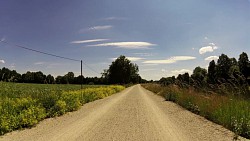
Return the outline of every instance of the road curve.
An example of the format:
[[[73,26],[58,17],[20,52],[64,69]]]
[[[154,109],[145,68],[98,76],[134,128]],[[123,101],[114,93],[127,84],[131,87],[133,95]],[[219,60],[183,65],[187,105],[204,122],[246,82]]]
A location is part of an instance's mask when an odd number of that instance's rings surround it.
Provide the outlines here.
[[[128,88],[122,92],[103,99],[86,104],[78,111],[67,114],[60,117],[47,119],[41,122],[34,128],[17,131],[12,132],[0,137],[0,141],[81,141],[156,141],[198,141],[211,140],[229,141],[233,139],[233,133],[226,129],[190,112],[171,102],[167,102],[162,98],[146,90],[139,85],[135,85],[135,86]]]

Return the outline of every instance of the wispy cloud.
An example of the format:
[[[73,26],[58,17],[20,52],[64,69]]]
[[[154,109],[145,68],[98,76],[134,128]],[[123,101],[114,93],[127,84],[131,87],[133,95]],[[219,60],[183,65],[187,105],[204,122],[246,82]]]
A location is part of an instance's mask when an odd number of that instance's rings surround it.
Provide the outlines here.
[[[156,69],[140,69],[141,72],[154,71],[158,69]]]
[[[153,44],[148,42],[112,42],[110,43],[106,43],[93,45],[89,45],[87,46],[94,47],[99,47],[104,46],[102,47],[107,47],[109,46],[118,48],[131,49],[149,49],[149,47],[154,46],[157,44]]]
[[[103,30],[110,29],[114,26],[108,25],[105,25],[101,26],[94,26],[89,28],[89,30]]]
[[[145,59],[146,58],[134,57],[126,57],[128,60],[133,61],[137,61]],[[114,61],[115,60],[118,58],[109,58]]]
[[[217,49],[219,48],[213,43],[209,43],[209,45],[204,47],[201,47],[199,51],[200,54],[203,54],[208,52],[212,52]]]
[[[15,69],[16,66],[15,63],[12,63],[10,66],[11,69]]]
[[[108,39],[91,39],[93,40],[88,40],[74,41],[73,41],[69,43],[75,44],[88,43],[97,42],[110,40]]]
[[[0,64],[4,64],[6,62],[4,60],[0,60]]]
[[[143,62],[143,63],[148,64],[172,64],[177,62],[180,61],[192,60],[196,59],[196,57],[190,56],[174,56],[168,59],[160,60],[148,60]]]
[[[137,55],[145,57],[154,56],[154,54],[152,53],[134,53],[132,54]]]
[[[1,42],[5,41],[5,37],[2,37],[0,41]]]
[[[126,20],[128,18],[120,17],[107,17],[105,18],[101,19],[103,20]]]
[[[180,74],[188,73],[191,74],[193,72],[191,70],[187,69],[182,69],[180,70],[175,70],[171,71],[171,74],[176,76]]]
[[[126,57],[131,61],[137,61],[145,59],[146,58],[134,57]]]
[[[45,62],[35,62],[34,65],[41,65],[45,64]]]
[[[207,61],[218,60],[220,58],[217,56],[210,56],[204,59]]]

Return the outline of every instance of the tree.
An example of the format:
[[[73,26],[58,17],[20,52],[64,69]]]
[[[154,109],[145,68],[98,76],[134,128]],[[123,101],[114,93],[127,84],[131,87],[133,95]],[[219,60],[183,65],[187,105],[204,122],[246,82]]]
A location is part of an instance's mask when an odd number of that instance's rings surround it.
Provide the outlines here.
[[[229,73],[230,69],[233,65],[232,61],[227,55],[223,54],[220,57],[219,55],[219,60],[218,58],[216,70],[218,79],[223,80],[228,80],[230,78],[230,74]]]
[[[213,84],[217,83],[216,82],[216,65],[214,60],[213,60],[209,63],[208,72],[208,83]]]
[[[248,55],[244,52],[240,55],[238,63],[240,71],[244,76],[246,79],[250,76],[250,63],[248,59]]]
[[[138,83],[140,78],[139,77],[139,73],[138,75],[139,70],[138,66],[135,64],[131,63],[131,61],[126,58],[127,57],[120,55],[122,56],[118,57],[115,61],[113,61],[108,70],[104,71],[103,76],[104,76],[108,79],[109,83],[114,84],[121,84],[134,83]]]
[[[33,72],[34,76],[34,82],[32,83],[40,83],[40,84],[44,83],[44,82],[46,79],[46,75],[45,75],[40,71],[36,72]]]
[[[200,82],[200,83],[204,80],[207,75],[207,70],[198,66],[199,67],[197,67],[193,70],[193,74],[190,76],[195,80]]]
[[[49,84],[53,84],[55,80],[53,76],[50,74],[46,76],[46,82]]]
[[[72,72],[68,72],[65,76],[64,74],[64,79],[65,79],[67,84],[73,84],[74,80],[74,73]]]

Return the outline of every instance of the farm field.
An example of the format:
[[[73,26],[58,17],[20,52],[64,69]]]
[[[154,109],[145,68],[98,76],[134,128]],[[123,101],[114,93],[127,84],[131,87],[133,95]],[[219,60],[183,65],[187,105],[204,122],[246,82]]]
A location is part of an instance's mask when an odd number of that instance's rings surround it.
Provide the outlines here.
[[[31,84],[9,83],[4,82],[0,82],[0,135],[15,130],[28,127],[31,127],[35,125],[40,121],[45,118],[59,116],[68,112],[77,110],[82,105],[89,102],[99,99],[103,98],[116,93],[124,89],[124,86],[115,86],[93,85],[84,85],[82,91],[80,85],[61,85]]]

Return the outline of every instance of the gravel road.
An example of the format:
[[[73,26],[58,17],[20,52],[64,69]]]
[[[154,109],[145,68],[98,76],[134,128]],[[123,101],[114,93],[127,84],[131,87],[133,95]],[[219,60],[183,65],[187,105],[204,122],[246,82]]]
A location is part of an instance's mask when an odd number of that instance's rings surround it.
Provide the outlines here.
[[[234,134],[228,130],[224,128],[190,112],[171,102],[167,102],[162,98],[146,90],[139,85],[135,85],[119,93],[103,99],[86,104],[79,110],[56,118],[47,119],[41,122],[36,127],[19,131],[12,132],[0,137],[0,141],[156,141],[207,141],[205,140],[214,141],[232,141]]]

